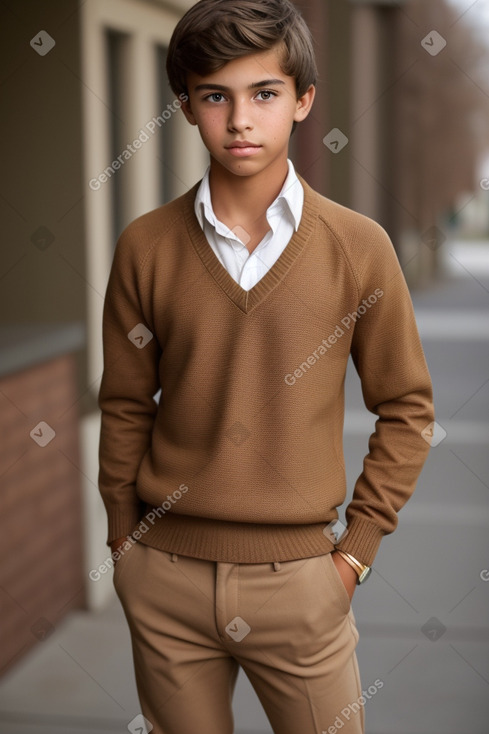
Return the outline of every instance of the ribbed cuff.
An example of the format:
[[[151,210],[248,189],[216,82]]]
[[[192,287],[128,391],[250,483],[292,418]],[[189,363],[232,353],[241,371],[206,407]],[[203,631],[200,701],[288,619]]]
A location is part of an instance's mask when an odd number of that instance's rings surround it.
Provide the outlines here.
[[[355,558],[362,563],[366,565],[371,566],[375,557],[384,534],[378,526],[366,520],[356,517],[351,520],[347,527],[348,531],[346,535],[335,547],[350,554]]]
[[[108,534],[106,544],[110,547],[111,541],[130,535],[136,525],[141,518],[143,505],[140,501],[135,505],[115,505],[107,507],[108,527]]]

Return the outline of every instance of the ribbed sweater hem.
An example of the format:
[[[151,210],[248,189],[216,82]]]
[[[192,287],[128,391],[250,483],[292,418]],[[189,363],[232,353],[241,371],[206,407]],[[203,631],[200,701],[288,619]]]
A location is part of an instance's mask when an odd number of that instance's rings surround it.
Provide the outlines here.
[[[140,522],[133,530],[139,530],[142,534],[137,539],[143,544],[172,553],[213,561],[236,563],[260,563],[292,560],[325,554],[334,550],[334,545],[323,532],[327,522],[317,524],[297,525],[256,524],[233,522],[179,515],[173,512],[157,518],[151,524],[146,520]],[[150,529],[145,531],[142,522]]]

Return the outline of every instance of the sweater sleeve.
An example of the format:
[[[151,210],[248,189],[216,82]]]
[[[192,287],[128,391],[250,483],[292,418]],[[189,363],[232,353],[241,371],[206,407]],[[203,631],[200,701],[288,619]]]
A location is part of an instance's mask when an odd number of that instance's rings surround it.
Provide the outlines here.
[[[101,428],[99,446],[99,488],[108,516],[107,546],[112,540],[128,535],[143,515],[144,505],[136,493],[136,479],[140,464],[151,443],[151,435],[157,408],[154,396],[159,388],[158,364],[161,351],[142,304],[140,253],[142,244],[140,236],[134,234],[131,225],[122,234],[117,243],[105,296],[102,325],[104,368],[98,396],[98,404],[101,411]]]
[[[393,246],[385,230],[372,220],[362,248],[362,262],[357,268],[360,297],[356,313],[349,314],[353,323],[351,355],[361,381],[363,397],[368,410],[378,416],[368,444],[369,451],[364,460],[362,472],[356,482],[352,499],[346,510],[347,533],[337,546],[367,565],[371,565],[384,535],[394,532],[398,522],[397,514],[413,493],[420,473],[431,447],[421,433],[434,419],[431,381],[418,332],[409,291]]]

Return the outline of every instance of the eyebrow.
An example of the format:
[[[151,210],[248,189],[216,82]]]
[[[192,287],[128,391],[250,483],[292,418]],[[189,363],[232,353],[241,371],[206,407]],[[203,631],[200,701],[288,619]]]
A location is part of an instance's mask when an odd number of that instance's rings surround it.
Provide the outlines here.
[[[261,81],[252,83],[247,87],[250,89],[260,88],[262,87],[276,85],[283,85],[286,83],[282,80],[278,79],[266,79]],[[195,87],[195,91],[204,90],[210,90],[229,91],[230,88],[223,85],[217,84],[200,84]]]

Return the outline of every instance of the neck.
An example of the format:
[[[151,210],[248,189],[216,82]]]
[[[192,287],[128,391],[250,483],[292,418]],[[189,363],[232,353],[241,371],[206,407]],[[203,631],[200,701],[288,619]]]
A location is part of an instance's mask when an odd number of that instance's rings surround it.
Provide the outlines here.
[[[230,172],[212,159],[209,177],[209,183],[213,208],[217,218],[225,223],[229,221],[258,222],[263,219],[268,208],[280,193],[288,173],[287,158],[275,162],[265,170],[257,174],[248,176],[238,176]]]

